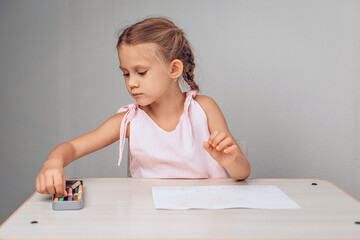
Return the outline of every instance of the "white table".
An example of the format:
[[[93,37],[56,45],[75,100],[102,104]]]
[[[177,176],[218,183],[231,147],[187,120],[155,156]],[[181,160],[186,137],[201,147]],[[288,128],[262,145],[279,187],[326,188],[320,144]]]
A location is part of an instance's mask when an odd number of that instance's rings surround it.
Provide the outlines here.
[[[360,224],[354,224],[360,220],[360,203],[355,199],[329,181],[316,179],[248,179],[244,181],[235,181],[231,179],[203,179],[199,180],[187,179],[174,179],[96,178],[82,178],[84,182],[84,206],[83,210],[63,211],[52,211],[51,196],[35,193],[0,226],[0,239],[360,239]],[[181,210],[158,210],[154,208],[152,196],[152,187],[167,186],[199,186],[201,185],[276,185],[302,208],[300,209],[269,210],[263,209],[241,209],[207,210],[203,209]],[[35,220],[38,224],[31,224]]]

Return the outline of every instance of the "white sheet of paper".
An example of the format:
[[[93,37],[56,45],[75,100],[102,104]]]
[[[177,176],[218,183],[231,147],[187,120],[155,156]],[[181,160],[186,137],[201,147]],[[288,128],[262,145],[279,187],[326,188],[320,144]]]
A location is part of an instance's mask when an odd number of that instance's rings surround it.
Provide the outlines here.
[[[193,208],[208,209],[242,208],[280,209],[301,208],[297,204],[284,193],[275,185],[261,185],[243,186],[216,185],[212,186],[201,186],[189,187],[185,186],[169,187],[152,187],[152,192],[155,208],[160,209],[189,209]]]

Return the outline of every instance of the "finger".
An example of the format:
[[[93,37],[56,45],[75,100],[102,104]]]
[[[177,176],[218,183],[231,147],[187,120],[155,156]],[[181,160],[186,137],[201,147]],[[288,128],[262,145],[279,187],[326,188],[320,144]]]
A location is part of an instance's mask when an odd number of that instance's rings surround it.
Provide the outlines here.
[[[237,146],[235,145],[233,145],[229,147],[225,149],[224,148],[224,153],[230,154],[235,153],[235,152],[237,148]]]
[[[45,178],[43,174],[41,176],[40,174],[39,180],[40,188],[40,192],[41,194],[45,194],[48,192],[46,191]]]
[[[220,152],[215,150],[216,149],[212,147],[208,142],[204,142],[203,145],[205,149],[209,154],[211,157],[217,161],[217,160],[221,154]]]
[[[220,142],[216,148],[217,151],[221,151],[223,148],[228,147],[232,145],[232,139],[230,137],[226,137],[223,141]]]
[[[37,193],[38,192],[40,191],[39,184],[39,178],[37,175],[35,183]]]
[[[39,193],[41,193],[41,189],[40,180],[39,174],[36,178],[36,191]]]
[[[64,193],[64,196],[67,197],[68,195],[66,189],[66,177],[63,173],[62,178],[62,186],[64,190],[63,189]]]
[[[212,145],[212,146],[216,148],[219,143],[224,140],[227,136],[224,132],[220,132],[214,139]]]
[[[215,150],[214,149],[209,143],[210,142],[204,142],[203,145],[206,151],[211,155],[213,154],[211,153]]]
[[[212,144],[214,139],[217,135],[219,132],[220,131],[215,130],[217,131],[212,132],[210,136],[209,135],[209,140],[208,141],[211,146]]]
[[[210,146],[209,142],[203,142],[203,146],[207,152],[208,151],[210,154],[213,149],[211,145]]]
[[[62,175],[56,175],[52,178],[54,178],[54,182],[55,192],[56,193],[58,197],[63,195],[63,189],[64,191],[63,184],[63,180]]]
[[[46,187],[48,194],[52,194],[51,195],[55,194],[55,190],[54,185],[53,176],[49,174],[46,177]]]

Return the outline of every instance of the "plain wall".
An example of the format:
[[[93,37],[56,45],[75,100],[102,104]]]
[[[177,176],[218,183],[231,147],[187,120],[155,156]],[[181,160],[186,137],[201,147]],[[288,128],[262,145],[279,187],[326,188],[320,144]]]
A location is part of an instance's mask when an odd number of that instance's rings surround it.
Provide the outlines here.
[[[360,61],[360,1],[327,0],[289,1],[249,0],[205,1],[52,1],[42,0],[24,1],[0,0],[0,7],[0,162],[0,223],[10,216],[35,190],[35,179],[50,151],[58,144],[94,130],[121,107],[134,101],[126,91],[120,70],[115,46],[119,29],[151,16],[164,16],[174,21],[185,33],[193,48],[196,62],[195,79],[200,86],[200,94],[210,95],[221,108],[234,137],[246,141],[248,149],[248,159],[252,166],[251,178],[319,178],[331,181],[356,198],[360,199],[359,123]],[[127,165],[117,167],[118,153],[118,142],[80,159],[65,168],[67,177],[125,177]]]

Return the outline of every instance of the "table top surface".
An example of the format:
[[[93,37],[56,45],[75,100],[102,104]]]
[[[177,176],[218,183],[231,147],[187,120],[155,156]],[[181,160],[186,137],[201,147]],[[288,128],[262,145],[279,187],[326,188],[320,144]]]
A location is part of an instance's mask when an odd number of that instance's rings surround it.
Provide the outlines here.
[[[329,181],[317,179],[248,179],[244,181],[236,181],[232,179],[147,179],[125,178],[81,178],[84,183],[84,208],[80,210],[64,211],[53,211],[51,196],[35,193],[6,220],[0,227],[0,239],[43,239],[47,238],[56,239],[360,239],[360,224],[355,224],[360,218],[360,203],[355,199]],[[206,185],[275,185],[299,205],[301,209],[252,209],[240,208],[213,210],[202,209],[180,210],[173,210],[155,209],[152,196],[152,187],[179,186],[203,186]],[[31,224],[35,220],[38,224]]]

